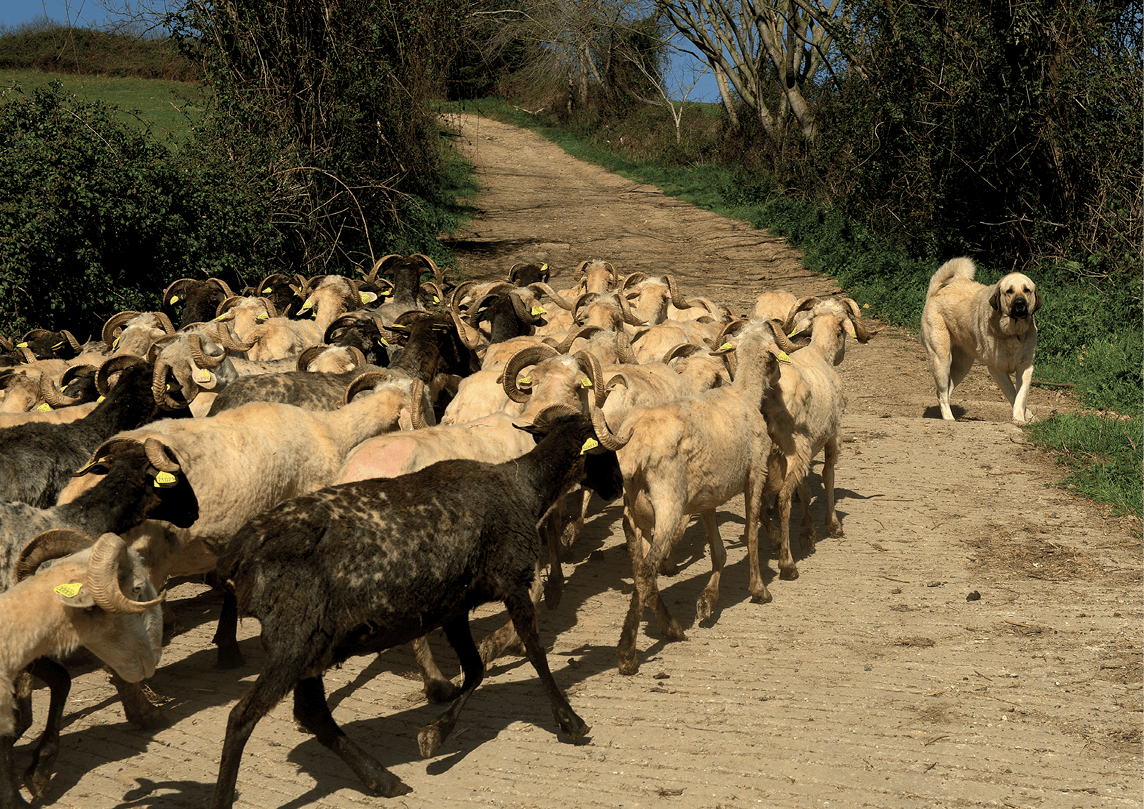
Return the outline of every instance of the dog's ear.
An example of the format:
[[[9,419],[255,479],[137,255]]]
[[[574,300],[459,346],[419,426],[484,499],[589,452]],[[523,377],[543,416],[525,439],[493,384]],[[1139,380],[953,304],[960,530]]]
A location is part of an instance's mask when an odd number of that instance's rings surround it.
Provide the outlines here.
[[[995,310],[1000,310],[1000,298],[1001,294],[1000,283],[993,285],[993,291],[989,298],[990,306]]]
[[[1034,286],[1034,299],[1030,314],[1035,313],[1042,305],[1042,300],[1038,290]]]

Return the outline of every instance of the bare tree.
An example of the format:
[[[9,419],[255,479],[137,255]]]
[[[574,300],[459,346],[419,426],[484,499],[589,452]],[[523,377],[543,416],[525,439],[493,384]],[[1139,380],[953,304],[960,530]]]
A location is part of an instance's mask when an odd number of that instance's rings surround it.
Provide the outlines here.
[[[709,64],[714,72],[732,121],[736,122],[731,98],[732,94],[755,113],[764,130],[773,141],[778,142],[788,117],[793,118],[805,138],[814,139],[816,132],[813,109],[807,100],[807,91],[836,47],[833,31],[838,23],[839,0],[656,0],[656,4],[680,34],[696,48],[701,59]]]

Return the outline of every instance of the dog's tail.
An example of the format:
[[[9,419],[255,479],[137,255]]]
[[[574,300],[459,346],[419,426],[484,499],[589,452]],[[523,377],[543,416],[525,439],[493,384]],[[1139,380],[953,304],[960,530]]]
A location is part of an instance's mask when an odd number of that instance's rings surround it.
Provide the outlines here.
[[[970,257],[960,257],[949,260],[938,269],[931,278],[927,294],[927,299],[932,296],[940,289],[956,280],[973,280],[975,276],[976,265]]]

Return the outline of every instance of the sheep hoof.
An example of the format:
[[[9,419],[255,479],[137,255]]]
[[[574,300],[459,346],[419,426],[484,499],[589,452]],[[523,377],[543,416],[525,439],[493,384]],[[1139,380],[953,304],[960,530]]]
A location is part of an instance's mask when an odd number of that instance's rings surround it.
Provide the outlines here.
[[[412,793],[412,789],[398,778],[382,768],[381,772],[365,781],[366,787],[376,794],[386,798],[393,798]]]
[[[839,521],[836,521],[829,526],[829,536],[832,538],[840,538],[844,536],[842,525]]]
[[[702,622],[710,620],[714,612],[716,598],[705,593],[697,599],[696,610],[697,622]]]
[[[678,572],[678,566],[672,559],[665,558],[660,561],[658,567],[659,574],[665,576],[675,576]]]
[[[767,588],[763,587],[761,592],[752,592],[752,601],[755,603],[770,603],[772,600],[772,596]]]
[[[635,657],[627,658],[621,656],[619,662],[618,669],[620,674],[628,676],[638,673],[640,665],[638,661]]]
[[[796,566],[793,565],[788,568],[780,568],[779,578],[783,580],[796,580],[799,576],[799,574]]]
[[[436,722],[423,728],[418,733],[418,742],[420,754],[424,758],[428,758],[432,757],[445,741]]]
[[[564,733],[573,741],[580,739],[587,735],[591,728],[575,713],[571,713],[570,716],[562,718],[557,715],[557,722],[562,732]]]
[[[550,576],[544,583],[544,600],[546,608],[550,610],[556,609],[561,601],[563,589],[564,581],[563,577],[555,578]]]

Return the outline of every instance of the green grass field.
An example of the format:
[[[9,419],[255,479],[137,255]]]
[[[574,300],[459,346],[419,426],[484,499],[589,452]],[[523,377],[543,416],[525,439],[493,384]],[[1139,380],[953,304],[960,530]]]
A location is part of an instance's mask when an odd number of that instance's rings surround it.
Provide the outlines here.
[[[75,75],[48,73],[31,70],[0,70],[0,103],[21,92],[30,94],[35,88],[43,86],[53,80],[60,80],[66,93],[74,94],[83,101],[101,101],[119,110],[124,120],[137,124],[142,129],[149,128],[155,139],[164,140],[171,136],[177,145],[188,138],[200,121],[204,109],[207,89],[194,84],[164,80]]]

